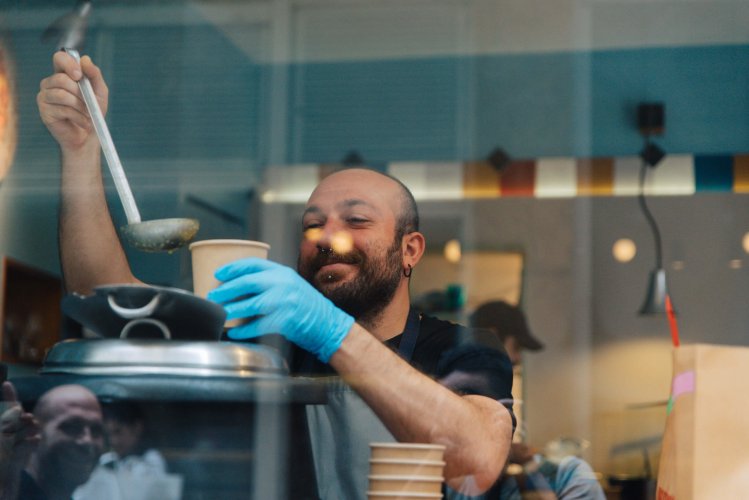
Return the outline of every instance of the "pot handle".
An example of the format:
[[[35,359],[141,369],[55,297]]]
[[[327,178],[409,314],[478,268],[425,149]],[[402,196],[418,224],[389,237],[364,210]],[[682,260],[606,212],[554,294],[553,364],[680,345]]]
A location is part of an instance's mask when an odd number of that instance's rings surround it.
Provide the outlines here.
[[[161,321],[149,318],[140,318],[128,322],[121,332],[120,337],[124,339],[129,337],[130,330],[134,327],[138,325],[145,324],[149,324],[157,327],[161,332],[166,340],[170,340],[171,336],[170,332],[167,326]]]
[[[127,319],[131,319],[147,317],[151,315],[154,312],[158,305],[160,300],[160,294],[155,295],[148,304],[139,308],[126,308],[116,304],[114,297],[110,294],[107,299],[110,307],[114,312],[123,318]]]

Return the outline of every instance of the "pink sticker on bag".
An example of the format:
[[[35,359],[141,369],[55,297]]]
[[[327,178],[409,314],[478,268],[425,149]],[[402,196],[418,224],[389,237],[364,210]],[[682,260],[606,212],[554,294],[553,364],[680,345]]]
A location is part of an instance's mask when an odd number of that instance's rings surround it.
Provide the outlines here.
[[[679,374],[673,378],[672,386],[671,399],[674,400],[681,395],[687,393],[694,392],[695,388],[695,371],[688,371]]]

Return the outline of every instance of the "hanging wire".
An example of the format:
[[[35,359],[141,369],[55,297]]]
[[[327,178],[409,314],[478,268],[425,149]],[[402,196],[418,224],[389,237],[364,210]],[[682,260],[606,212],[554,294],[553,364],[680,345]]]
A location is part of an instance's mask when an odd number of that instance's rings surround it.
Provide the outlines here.
[[[647,205],[644,193],[644,186],[646,174],[648,166],[647,162],[643,158],[641,165],[639,180],[639,188],[638,201],[641,209],[653,232],[655,242],[656,260],[656,269],[662,269],[662,248],[660,231],[654,218]]]

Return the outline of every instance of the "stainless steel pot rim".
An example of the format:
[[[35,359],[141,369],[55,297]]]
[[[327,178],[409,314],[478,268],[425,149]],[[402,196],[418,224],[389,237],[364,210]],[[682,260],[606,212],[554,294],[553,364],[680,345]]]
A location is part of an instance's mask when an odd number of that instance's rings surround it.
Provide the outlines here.
[[[224,368],[203,368],[192,366],[163,366],[141,365],[124,365],[117,366],[107,365],[91,365],[45,366],[41,368],[40,373],[46,375],[58,374],[104,376],[132,376],[151,375],[197,377],[250,378],[273,378],[286,377],[285,372],[277,371],[268,371],[248,369]]]
[[[165,374],[192,376],[215,376],[252,377],[288,374],[288,369],[283,359],[275,349],[261,345],[226,342],[158,340],[144,339],[77,339],[59,342],[50,350],[40,371],[44,374],[61,373],[94,375]]]

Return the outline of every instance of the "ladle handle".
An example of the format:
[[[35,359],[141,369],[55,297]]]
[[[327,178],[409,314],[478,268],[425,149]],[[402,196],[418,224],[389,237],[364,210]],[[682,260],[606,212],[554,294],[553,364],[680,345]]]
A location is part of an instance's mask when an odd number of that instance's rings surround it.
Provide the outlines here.
[[[77,82],[92,120],[94,128],[100,143],[116,188],[121,201],[129,224],[140,223],[141,218],[119,157],[116,150],[107,125],[90,82],[85,75]],[[80,56],[77,50],[64,47],[64,51],[80,63]]]

